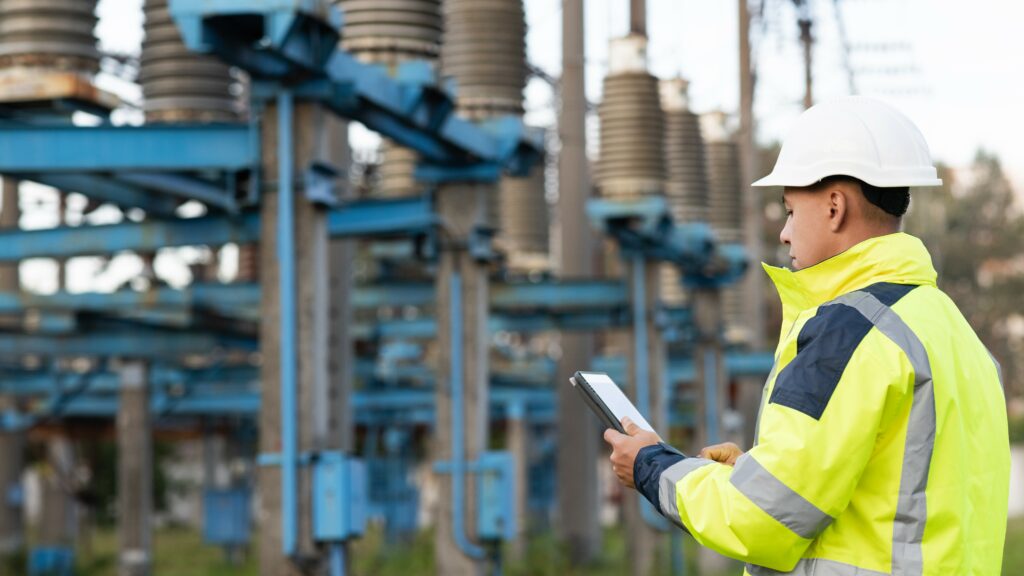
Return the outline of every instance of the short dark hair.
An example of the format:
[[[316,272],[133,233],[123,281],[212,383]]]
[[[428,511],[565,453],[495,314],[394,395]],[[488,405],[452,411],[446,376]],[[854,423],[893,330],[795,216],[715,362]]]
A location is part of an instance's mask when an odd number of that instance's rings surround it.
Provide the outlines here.
[[[844,181],[856,183],[869,203],[878,208],[890,216],[900,219],[906,212],[910,204],[909,187],[878,187],[851,176],[841,175],[837,175],[824,178],[810,187],[815,190],[819,190],[835,182]]]

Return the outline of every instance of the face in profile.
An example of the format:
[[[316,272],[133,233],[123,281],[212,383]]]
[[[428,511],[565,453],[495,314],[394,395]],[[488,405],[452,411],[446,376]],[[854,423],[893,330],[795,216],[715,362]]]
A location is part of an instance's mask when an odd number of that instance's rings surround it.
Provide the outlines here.
[[[816,264],[831,256],[829,236],[833,213],[828,192],[791,188],[787,188],[782,196],[787,218],[779,238],[781,243],[787,246],[792,269],[799,270]]]

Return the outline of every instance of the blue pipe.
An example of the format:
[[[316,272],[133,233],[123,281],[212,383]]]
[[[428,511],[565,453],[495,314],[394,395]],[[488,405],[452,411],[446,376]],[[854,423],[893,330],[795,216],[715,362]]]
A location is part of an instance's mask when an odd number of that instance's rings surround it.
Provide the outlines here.
[[[716,354],[713,349],[707,348],[704,352],[705,404],[705,424],[707,436],[707,445],[713,445],[719,443],[720,432],[718,419],[717,366]]]
[[[297,463],[296,456],[298,451],[296,398],[297,394],[297,336],[296,271],[294,237],[293,162],[293,94],[285,88],[278,96],[278,188],[277,255],[279,264],[280,318],[280,391],[282,439],[282,538],[284,555],[294,557],[297,547]]]
[[[334,543],[330,546],[329,553],[329,572],[330,576],[345,576],[345,549],[343,544],[339,543]]]
[[[465,530],[465,486],[466,464],[464,452],[464,407],[463,342],[462,277],[456,261],[450,280],[450,309],[451,372],[452,464],[453,534],[457,547],[467,556],[475,560],[485,559],[485,550],[470,541]]]

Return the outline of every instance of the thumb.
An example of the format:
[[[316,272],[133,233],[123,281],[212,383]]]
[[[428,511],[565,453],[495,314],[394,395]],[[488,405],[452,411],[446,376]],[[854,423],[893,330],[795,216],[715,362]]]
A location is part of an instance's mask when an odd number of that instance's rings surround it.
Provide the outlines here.
[[[624,429],[627,434],[631,436],[635,435],[643,430],[628,417],[623,417],[621,421]]]

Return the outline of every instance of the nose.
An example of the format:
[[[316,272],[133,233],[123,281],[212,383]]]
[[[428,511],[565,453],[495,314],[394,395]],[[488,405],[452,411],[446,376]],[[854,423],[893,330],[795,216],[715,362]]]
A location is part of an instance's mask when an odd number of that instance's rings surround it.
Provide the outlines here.
[[[787,218],[786,223],[780,233],[779,238],[781,244],[787,245],[791,245],[791,224],[792,218]]]

